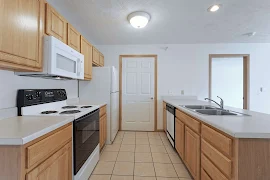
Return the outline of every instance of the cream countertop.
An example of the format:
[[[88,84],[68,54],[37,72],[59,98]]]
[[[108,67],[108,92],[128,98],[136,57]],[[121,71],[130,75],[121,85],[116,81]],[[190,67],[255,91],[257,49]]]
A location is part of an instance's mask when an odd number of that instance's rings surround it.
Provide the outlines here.
[[[0,120],[0,145],[22,145],[27,143],[48,133],[67,124],[74,121],[74,117],[70,116],[16,116],[18,117],[14,117],[6,119]]]
[[[235,138],[270,138],[270,115],[246,110],[229,107],[225,107],[225,109],[241,113],[251,115],[249,116],[219,116],[203,115],[187,109],[180,105],[206,105],[217,106],[214,104],[206,101],[194,100],[184,100],[166,99],[165,97],[164,101],[172,105],[178,109],[202,121],[203,122],[212,126]]]

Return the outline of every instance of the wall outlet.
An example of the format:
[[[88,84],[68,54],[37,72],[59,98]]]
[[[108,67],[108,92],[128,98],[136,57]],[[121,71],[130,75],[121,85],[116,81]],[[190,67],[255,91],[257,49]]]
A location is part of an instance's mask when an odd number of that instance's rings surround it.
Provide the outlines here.
[[[184,90],[181,90],[181,95],[184,95],[185,94]]]

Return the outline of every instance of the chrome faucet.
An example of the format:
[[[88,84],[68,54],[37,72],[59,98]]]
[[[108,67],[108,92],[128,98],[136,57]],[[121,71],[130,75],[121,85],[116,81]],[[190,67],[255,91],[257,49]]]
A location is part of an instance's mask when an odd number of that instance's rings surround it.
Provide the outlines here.
[[[218,96],[217,96],[221,101],[220,100],[220,104],[213,100],[209,98],[205,98],[205,100],[208,100],[213,102],[218,105],[221,109],[224,109],[224,102],[222,98]]]

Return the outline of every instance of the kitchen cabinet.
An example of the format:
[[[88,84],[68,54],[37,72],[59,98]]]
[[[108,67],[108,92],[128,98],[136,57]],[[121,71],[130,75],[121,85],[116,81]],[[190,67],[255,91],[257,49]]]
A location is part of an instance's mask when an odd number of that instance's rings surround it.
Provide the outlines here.
[[[167,130],[167,115],[166,108],[166,104],[167,103],[163,102],[163,129],[166,134]]]
[[[104,55],[101,53],[100,52],[99,59],[99,64],[100,66],[104,66]]]
[[[200,153],[201,155],[200,148],[200,136],[188,127],[185,127],[185,153],[184,157],[186,164],[187,167],[195,180],[199,180],[200,178]]]
[[[46,4],[46,19],[45,30],[46,34],[53,36],[57,38],[63,42],[67,44],[67,34],[68,30],[67,28],[68,24],[64,17],[61,16],[53,7],[48,4]]]
[[[103,148],[106,142],[107,136],[107,119],[106,108],[107,106],[105,105],[101,107],[100,110],[99,117],[100,115],[100,127],[99,125],[100,129],[100,151]]]
[[[93,64],[97,66],[101,66],[99,65],[100,61],[99,58],[100,60],[99,52],[93,45]]]
[[[71,160],[72,146],[72,142],[70,141],[69,143],[62,148],[49,158],[39,165],[26,175],[26,179],[29,180],[37,180],[37,179],[41,180],[56,179],[67,180],[71,180],[72,178],[72,164]]]
[[[0,19],[1,23],[0,34],[0,68],[12,70],[25,71],[41,71],[42,64],[42,60],[43,42],[42,40],[44,32],[45,10],[45,4],[44,0],[29,0],[22,3],[21,0],[0,0]]]
[[[184,123],[182,121],[177,118],[175,118],[175,147],[181,158],[184,159],[184,152],[185,138],[185,134]]]
[[[91,80],[92,78],[92,69],[93,49],[91,44],[82,36],[81,37],[81,52],[84,56],[84,79],[87,80]]]
[[[30,142],[26,144],[22,145],[13,146],[5,145],[0,145],[1,163],[0,174],[1,178],[5,179],[16,180],[47,180],[51,179],[72,180],[72,123],[63,126]]]
[[[79,52],[80,52],[81,46],[81,36],[79,32],[69,23],[68,24],[68,31],[67,42],[68,42],[67,44],[71,47]]]

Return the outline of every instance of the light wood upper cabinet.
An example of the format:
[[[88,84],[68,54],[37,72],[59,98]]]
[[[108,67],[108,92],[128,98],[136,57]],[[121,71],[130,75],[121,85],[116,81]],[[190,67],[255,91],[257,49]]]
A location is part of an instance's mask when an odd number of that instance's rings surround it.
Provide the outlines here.
[[[181,157],[183,160],[184,158],[184,152],[185,138],[184,123],[182,122],[177,118],[175,118],[175,147],[177,151]]]
[[[192,130],[186,126],[185,129],[185,159],[187,167],[195,180],[199,180],[200,178],[200,136],[197,134]]]
[[[70,155],[72,151],[71,144],[71,140],[70,142],[45,161],[35,168],[29,173],[26,175],[26,179],[29,180],[41,180],[56,179],[67,180],[71,180],[72,173],[71,170],[72,170],[71,157]]]
[[[99,64],[100,66],[104,66],[104,55],[101,53],[100,52],[99,59]]]
[[[99,52],[93,45],[93,64],[99,66],[99,62],[100,56],[99,57]]]
[[[46,34],[51,35],[57,38],[67,44],[67,21],[52,7],[48,4],[46,4]]]
[[[70,24],[68,22],[68,45],[79,52],[80,52],[80,46],[81,36],[79,32]]]
[[[84,79],[87,80],[91,80],[92,78],[92,66],[93,54],[93,50],[92,46],[86,39],[81,36],[81,52],[84,56]]]
[[[42,66],[42,54],[43,46],[42,39],[44,32],[44,23],[45,5],[44,0],[29,0],[25,1],[17,0],[0,0],[0,19],[1,23],[0,34],[0,67],[4,69],[22,70],[31,71],[40,71]]]

